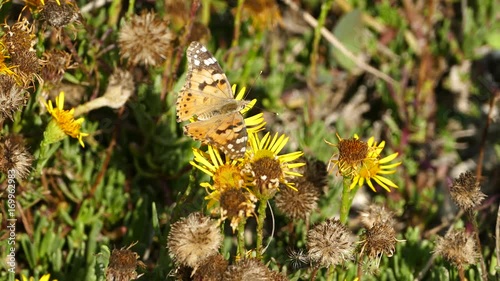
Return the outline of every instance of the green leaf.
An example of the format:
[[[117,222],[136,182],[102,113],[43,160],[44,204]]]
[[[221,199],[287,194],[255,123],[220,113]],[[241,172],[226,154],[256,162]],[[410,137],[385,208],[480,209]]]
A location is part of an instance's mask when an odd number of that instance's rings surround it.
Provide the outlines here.
[[[360,54],[365,44],[364,31],[364,27],[362,19],[362,14],[360,10],[355,9],[341,18],[337,25],[334,27],[333,33],[344,46],[355,55]],[[335,48],[331,48],[331,53],[334,59],[344,68],[351,72],[355,72],[359,71],[355,63],[351,59],[347,57],[341,52]]]

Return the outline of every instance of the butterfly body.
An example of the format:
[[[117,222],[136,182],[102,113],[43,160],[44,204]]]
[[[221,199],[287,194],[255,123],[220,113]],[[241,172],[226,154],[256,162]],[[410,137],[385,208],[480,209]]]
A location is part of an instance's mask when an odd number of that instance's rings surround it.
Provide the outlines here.
[[[246,107],[249,101],[235,99],[233,92],[227,78],[217,61],[201,43],[193,41],[187,49],[188,71],[185,85],[178,94],[176,106],[178,123],[189,120],[195,121],[184,126],[184,133],[196,140],[215,146],[231,158],[238,158],[244,155],[248,138],[244,119],[240,111]]]

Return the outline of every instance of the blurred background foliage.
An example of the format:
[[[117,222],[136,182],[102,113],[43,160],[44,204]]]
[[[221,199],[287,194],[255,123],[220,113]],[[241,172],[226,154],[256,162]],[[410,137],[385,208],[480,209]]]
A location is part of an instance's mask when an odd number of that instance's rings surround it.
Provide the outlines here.
[[[284,133],[291,138],[285,150],[299,151],[326,163],[335,151],[323,141],[336,141],[336,133],[346,139],[358,134],[363,139],[373,136],[386,142],[386,153],[399,152],[402,164],[392,178],[400,188],[388,193],[381,189],[376,194],[367,188],[361,189],[354,201],[349,224],[355,234],[360,231],[356,221],[359,212],[372,201],[384,205],[396,214],[398,243],[393,257],[382,256],[379,268],[363,276],[363,280],[458,280],[458,272],[443,259],[433,257],[436,235],[443,235],[450,226],[471,227],[456,215],[458,210],[450,201],[448,186],[463,171],[479,171],[482,191],[488,196],[478,211],[478,226],[489,278],[498,278],[498,259],[495,255],[495,229],[500,181],[498,107],[500,75],[500,5],[493,0],[477,1],[389,1],[246,0],[140,1],[65,1],[68,10],[54,12],[48,8],[53,1],[2,1],[0,12],[4,40],[14,24],[25,18],[33,30],[33,48],[37,58],[45,61],[41,71],[26,78],[25,102],[10,117],[6,115],[0,120],[2,140],[19,136],[34,159],[30,174],[17,182],[16,275],[34,276],[36,280],[46,273],[59,280],[104,280],[110,251],[137,243],[132,249],[144,263],[141,280],[165,280],[176,269],[166,250],[166,238],[172,223],[192,212],[205,210],[204,188],[187,188],[190,182],[198,183],[209,178],[191,168],[192,148],[200,145],[184,136],[175,114],[176,94],[185,82],[185,50],[191,41],[201,41],[217,58],[231,83],[247,87],[246,99],[258,99],[253,112],[264,112],[268,131]],[[107,94],[114,74],[126,70],[129,76],[115,76],[114,85],[133,91],[128,101],[118,108],[104,107],[82,113],[85,149],[73,138],[52,145],[41,174],[35,170],[45,129],[50,117],[42,103],[65,91],[65,109],[79,106]],[[120,32],[133,16],[152,11],[164,24],[171,38],[164,57],[152,64],[135,63],[134,59],[145,51],[138,47],[127,56],[119,42]],[[275,213],[275,237],[266,252],[264,263],[274,270],[285,273],[290,280],[308,280],[312,273],[306,268],[293,268],[288,249],[304,248],[307,226],[302,220],[295,225],[295,239],[289,239],[288,220],[281,214]],[[340,183],[334,172],[322,192],[318,209],[310,218],[311,225],[338,214]],[[7,205],[1,204],[0,256],[7,256]],[[348,264],[329,276],[330,280],[353,280],[356,276],[356,266]],[[62,68],[46,53],[58,50],[69,54],[69,61]],[[481,280],[479,265],[466,268],[467,280]],[[0,196],[7,199],[7,174],[0,176]],[[60,79],[50,80],[43,70],[51,71],[51,66],[59,70]],[[332,36],[357,59],[340,51]],[[323,269],[316,276],[317,280],[326,280],[328,271]],[[14,280],[13,276],[2,270],[0,280]],[[53,22],[61,14],[66,24],[59,26]],[[231,244],[231,234],[228,230],[225,244]]]

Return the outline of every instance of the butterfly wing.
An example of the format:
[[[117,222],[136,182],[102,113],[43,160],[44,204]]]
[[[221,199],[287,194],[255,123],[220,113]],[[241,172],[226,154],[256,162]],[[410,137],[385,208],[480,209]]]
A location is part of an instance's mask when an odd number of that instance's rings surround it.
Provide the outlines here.
[[[211,119],[195,122],[188,124],[184,127],[184,133],[194,139],[214,146],[230,157],[231,159],[243,157],[245,153],[248,138],[243,116],[240,112],[236,111],[234,112],[228,113],[212,117]]]
[[[185,121],[194,116],[210,115],[210,111],[217,110],[221,107],[234,99],[232,90],[226,76],[217,61],[209,51],[200,43],[195,41],[190,44],[187,51],[188,71],[185,85],[181,90],[178,95],[176,106],[178,122]]]

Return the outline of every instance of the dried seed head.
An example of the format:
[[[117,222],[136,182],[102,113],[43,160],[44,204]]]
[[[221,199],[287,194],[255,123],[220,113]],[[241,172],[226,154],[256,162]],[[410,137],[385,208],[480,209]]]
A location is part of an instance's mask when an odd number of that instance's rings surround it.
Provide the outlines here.
[[[293,270],[297,270],[305,267],[309,265],[309,258],[307,254],[302,250],[290,250],[288,251],[290,263],[292,267]]]
[[[9,174],[10,176],[9,170],[14,170],[15,176],[19,179],[25,179],[30,173],[32,166],[33,157],[28,151],[24,145],[21,137],[17,136],[8,136],[0,139],[0,171],[5,174]]]
[[[14,113],[21,109],[26,103],[29,97],[29,93],[18,85],[11,76],[5,75],[0,75],[0,122],[7,118],[12,120]]]
[[[450,193],[452,199],[458,207],[465,211],[471,211],[475,208],[479,206],[486,197],[486,195],[481,192],[479,183],[474,175],[469,171],[461,174],[454,180],[452,185],[450,188]]]
[[[289,279],[283,274],[279,272],[273,271],[271,271],[270,277],[271,279],[269,280],[274,281],[288,281]]]
[[[220,254],[218,254],[205,259],[192,276],[192,280],[197,281],[217,281],[222,280],[224,273],[228,266],[228,261],[224,259],[224,257]]]
[[[317,203],[319,199],[319,193],[318,189],[312,182],[299,180],[295,182],[295,188],[298,190],[294,190],[285,187],[281,188],[279,192],[276,197],[276,205],[279,211],[286,216],[292,219],[292,220],[305,219],[317,208]]]
[[[61,3],[58,3],[54,0],[48,0],[41,8],[40,14],[42,19],[48,22],[48,24],[56,28],[63,27],[71,23],[81,19],[81,15],[78,7],[76,4],[69,1],[58,1]]]
[[[352,259],[354,247],[350,231],[337,219],[329,219],[315,226],[308,232],[307,239],[308,256],[310,261],[314,262],[323,267],[328,267],[337,265]]]
[[[448,261],[458,266],[462,267],[466,265],[474,264],[476,262],[480,255],[477,251],[474,240],[472,236],[465,233],[464,230],[453,229],[447,233],[444,237],[438,237],[436,241],[435,253],[443,257]]]
[[[146,66],[155,66],[160,64],[168,57],[172,50],[171,42],[174,38],[173,34],[169,30],[167,22],[157,18],[153,12],[144,12],[140,15],[135,15],[127,22],[123,25],[119,33],[120,56],[129,60],[129,64],[134,65],[142,64]]]
[[[66,70],[73,67],[71,54],[64,51],[58,50],[51,50],[43,53],[43,57],[40,62],[42,66],[41,76],[44,81],[49,82],[53,84],[57,84],[61,81]]]
[[[224,275],[222,280],[227,281],[254,280],[255,281],[268,281],[273,280],[271,271],[263,264],[260,260],[251,258],[253,259],[244,259],[238,262],[234,265],[229,266]]]
[[[384,223],[393,226],[395,225],[395,223],[392,212],[388,210],[382,205],[372,204],[365,210],[360,213],[361,221],[365,228],[371,228],[377,223]]]
[[[126,248],[118,249],[113,249],[109,260],[109,264],[106,270],[106,281],[126,281],[135,279],[139,278],[143,274],[138,275],[136,271],[137,266],[144,268],[145,264],[138,260],[139,256],[137,253],[130,250],[136,243],[134,243]]]
[[[370,258],[376,260],[377,268],[380,263],[381,258],[384,253],[387,257],[391,257],[395,251],[395,246],[398,241],[396,238],[396,233],[392,225],[386,222],[375,222],[373,226],[365,231],[362,236],[361,247],[361,254],[365,253],[364,254]]]
[[[217,254],[223,238],[217,222],[199,213],[192,213],[187,217],[181,219],[172,225],[168,238],[167,246],[170,254],[177,264],[191,267],[191,268],[195,269],[206,259]]]
[[[255,203],[257,200],[257,198],[244,189],[240,188],[230,188],[221,192],[219,201],[223,216],[229,218],[231,221],[231,226],[234,232],[241,220],[251,216],[254,212],[255,208]]]
[[[27,84],[33,80],[33,75],[37,75],[40,71],[40,65],[39,60],[36,55],[36,52],[33,48],[35,42],[34,28],[24,17],[21,21],[17,22],[11,26],[5,25],[6,31],[4,35],[3,40],[6,44],[13,65],[17,66],[14,70],[20,75],[24,83]]]
[[[127,70],[116,69],[110,77],[108,86],[104,95],[108,102],[106,106],[116,109],[122,107],[129,98],[135,91],[135,86],[133,78],[130,72],[126,71]]]
[[[305,161],[301,161],[301,159],[297,162],[305,162],[306,164],[303,169],[305,171],[299,173],[303,175],[303,179],[310,182],[320,190],[322,190],[327,184],[327,179],[328,173],[327,166],[324,162],[317,159],[307,158],[306,157]]]

